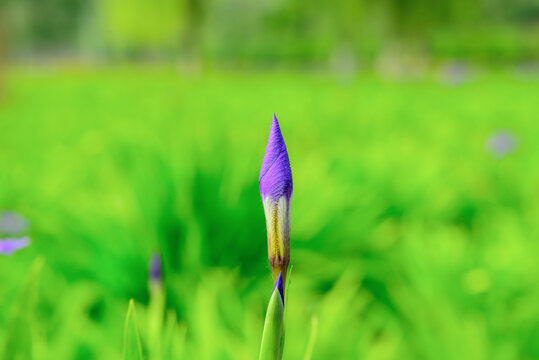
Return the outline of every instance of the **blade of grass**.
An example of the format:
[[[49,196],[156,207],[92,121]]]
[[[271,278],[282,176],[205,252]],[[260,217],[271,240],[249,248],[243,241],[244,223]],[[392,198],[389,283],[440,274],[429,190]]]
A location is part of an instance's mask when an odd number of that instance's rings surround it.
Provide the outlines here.
[[[311,318],[311,328],[308,342],[307,347],[303,360],[311,360],[316,340],[318,328],[318,317],[314,314]]]
[[[135,307],[134,301],[132,298],[129,303],[128,310],[125,323],[124,332],[124,360],[143,360],[143,355],[142,346],[136,318]]]

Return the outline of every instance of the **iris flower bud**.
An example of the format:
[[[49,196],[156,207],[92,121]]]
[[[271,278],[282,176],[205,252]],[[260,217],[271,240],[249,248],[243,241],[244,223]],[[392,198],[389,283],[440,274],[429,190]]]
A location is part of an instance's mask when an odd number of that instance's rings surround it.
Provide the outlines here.
[[[274,281],[276,281],[279,274],[282,273],[284,283],[290,259],[290,204],[293,187],[291,170],[287,150],[281,132],[277,118],[274,113],[267,145],[261,169],[259,179],[260,190],[265,214],[266,222],[268,246],[268,257],[272,270]]]
[[[148,350],[151,359],[162,359],[161,346],[163,324],[163,318],[165,310],[165,303],[166,301],[163,274],[163,265],[162,258],[159,252],[155,252],[150,256],[149,267],[149,286],[150,300],[148,306],[148,313],[147,334],[149,341]]]
[[[149,282],[152,283],[161,283],[162,279],[162,263],[160,254],[156,252],[152,254],[150,259],[149,266]]]

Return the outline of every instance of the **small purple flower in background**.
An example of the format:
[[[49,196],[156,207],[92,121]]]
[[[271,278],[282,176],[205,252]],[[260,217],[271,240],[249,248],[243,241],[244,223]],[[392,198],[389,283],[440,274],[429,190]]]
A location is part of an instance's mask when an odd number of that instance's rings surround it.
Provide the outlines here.
[[[286,146],[282,136],[278,121],[274,113],[267,145],[260,173],[259,179],[260,191],[263,203],[266,220],[268,243],[268,257],[272,270],[274,281],[276,281],[280,272],[284,282],[286,279],[286,274],[290,259],[290,203],[293,187],[291,170]]]
[[[27,236],[20,238],[8,238],[0,239],[0,255],[4,255],[11,256],[13,253],[26,247],[30,244],[30,238]]]
[[[440,70],[440,78],[443,83],[450,86],[459,86],[468,81],[472,74],[470,68],[467,64],[460,62],[449,62],[444,64]]]
[[[492,134],[486,141],[486,147],[492,156],[498,159],[500,159],[515,151],[518,146],[518,140],[515,134],[510,131],[506,130],[502,130]]]
[[[162,281],[162,262],[161,257],[159,253],[153,253],[151,256],[149,263],[149,280],[150,284],[160,284]]]
[[[0,214],[0,233],[7,234],[11,235],[20,234],[27,230],[29,227],[29,221],[20,215],[13,211],[5,211]]]

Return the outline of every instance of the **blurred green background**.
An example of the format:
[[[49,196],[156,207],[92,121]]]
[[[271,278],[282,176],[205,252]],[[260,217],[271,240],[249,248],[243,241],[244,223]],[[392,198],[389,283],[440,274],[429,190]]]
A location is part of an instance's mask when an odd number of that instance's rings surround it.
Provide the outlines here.
[[[539,21],[539,3],[535,0],[503,1],[323,1],[168,0],[0,0],[0,211],[14,212],[29,221],[29,229],[14,235],[30,235],[32,244],[11,256],[0,256],[0,359],[120,359],[123,351],[123,328],[129,299],[134,297],[145,352],[155,359],[157,346],[165,359],[257,359],[266,305],[273,286],[267,259],[265,222],[257,182],[273,112],[278,116],[288,149],[293,175],[291,262],[293,266],[287,304],[285,359],[304,359],[310,337],[314,341],[312,359],[539,359],[539,106]],[[156,250],[163,255],[167,311],[156,309],[148,288],[148,261]],[[0,228],[0,238],[12,236]]]

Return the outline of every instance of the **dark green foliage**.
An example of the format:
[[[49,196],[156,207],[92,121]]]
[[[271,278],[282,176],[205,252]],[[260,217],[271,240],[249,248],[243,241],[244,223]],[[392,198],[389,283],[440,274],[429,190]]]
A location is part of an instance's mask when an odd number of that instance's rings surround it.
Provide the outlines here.
[[[360,58],[363,64],[396,51],[417,56],[432,56],[436,59],[465,59],[484,62],[512,62],[538,59],[536,22],[539,18],[539,7],[536,1],[470,0],[431,1],[427,0],[336,0],[331,2],[314,0],[306,4],[300,0],[254,2],[246,0],[155,0],[1,0],[0,5],[0,16],[3,20],[0,35],[4,32],[13,54],[41,56],[47,54],[86,58],[127,59],[162,59],[181,58],[215,64],[225,63],[286,64],[324,64],[335,59],[343,48]]]

